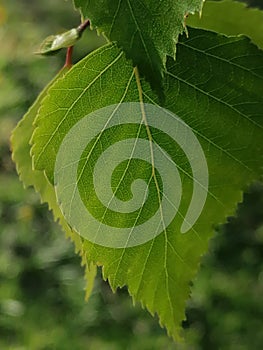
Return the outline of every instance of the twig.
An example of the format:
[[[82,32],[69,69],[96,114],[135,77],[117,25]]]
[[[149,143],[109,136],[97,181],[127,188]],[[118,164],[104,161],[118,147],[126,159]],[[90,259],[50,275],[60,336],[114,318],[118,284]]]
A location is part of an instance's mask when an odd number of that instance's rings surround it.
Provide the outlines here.
[[[65,63],[63,68],[68,67],[66,68],[70,68],[72,65],[72,58],[73,50],[74,46],[71,46],[67,48],[66,58]]]
[[[77,29],[80,35],[82,35],[83,31],[88,27],[90,26],[90,20],[88,19],[84,21],[84,22],[79,25]]]

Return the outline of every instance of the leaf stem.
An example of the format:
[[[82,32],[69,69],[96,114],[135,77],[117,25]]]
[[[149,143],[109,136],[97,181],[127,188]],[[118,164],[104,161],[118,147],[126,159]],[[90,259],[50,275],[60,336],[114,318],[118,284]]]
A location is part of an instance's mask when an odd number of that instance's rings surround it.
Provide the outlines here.
[[[75,46],[71,46],[67,48],[67,51],[65,63],[63,68],[67,67],[68,68],[72,67],[72,61],[73,47]],[[80,37],[85,29],[90,26],[90,21],[91,20],[87,19],[77,27],[77,30],[79,34],[79,38]]]
[[[90,21],[91,20],[87,19],[77,27],[77,31],[78,30],[80,36],[81,36],[83,32],[86,28],[90,26]]]
[[[65,63],[63,68],[68,67],[66,68],[71,68],[72,66],[72,58],[73,50],[74,46],[71,46],[67,48],[66,58]]]

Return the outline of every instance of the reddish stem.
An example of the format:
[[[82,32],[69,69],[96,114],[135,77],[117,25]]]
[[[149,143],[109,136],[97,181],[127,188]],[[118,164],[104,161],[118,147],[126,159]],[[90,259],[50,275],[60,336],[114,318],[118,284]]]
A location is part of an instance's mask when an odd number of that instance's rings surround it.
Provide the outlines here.
[[[65,61],[64,67],[70,68],[72,66],[72,62],[73,46],[67,48],[66,60]],[[80,36],[81,36],[84,30],[89,26],[90,26],[90,22],[88,19],[86,20],[78,26],[77,30],[78,30]]]
[[[72,65],[72,60],[73,46],[69,47],[67,49],[66,59],[65,62],[64,67],[70,68]]]
[[[80,36],[84,30],[89,26],[90,26],[90,20],[88,19],[86,20],[78,26],[77,31],[78,29]]]

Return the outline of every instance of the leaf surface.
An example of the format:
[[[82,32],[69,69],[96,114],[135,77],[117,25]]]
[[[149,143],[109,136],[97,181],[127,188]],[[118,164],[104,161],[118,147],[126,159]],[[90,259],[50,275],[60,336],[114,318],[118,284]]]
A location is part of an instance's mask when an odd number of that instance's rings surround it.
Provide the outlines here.
[[[13,131],[11,137],[12,153],[12,157],[15,163],[20,179],[26,187],[33,186],[36,192],[40,193],[41,200],[43,203],[47,202],[51,211],[53,212],[54,220],[58,220],[66,235],[71,238],[75,245],[76,252],[78,252],[82,255],[82,240],[80,236],[69,227],[62,214],[57,202],[54,188],[47,179],[43,171],[33,170],[32,159],[30,153],[30,141],[33,131],[33,123],[41,103],[47,94],[50,87],[68,71],[68,68],[63,68],[58,74],[45,88],[40,94],[29,110],[24,116]],[[86,267],[86,272],[85,274],[87,282],[87,287],[86,298],[88,298],[91,293],[93,287],[96,274],[96,267],[91,264]],[[86,264],[85,256],[82,256],[82,264]]]
[[[189,15],[186,21],[187,25],[197,28],[201,28],[229,35],[234,35],[243,34],[251,38],[253,42],[263,49],[263,11],[259,10],[260,9],[248,8],[245,3],[231,0],[224,0],[222,1],[205,1],[202,12],[202,16],[196,15]]]
[[[108,279],[113,289],[127,285],[133,299],[142,303],[152,314],[157,313],[161,323],[174,338],[178,338],[186,301],[190,292],[190,283],[196,275],[201,256],[206,252],[209,238],[213,235],[213,226],[225,221],[226,217],[234,213],[236,205],[242,198],[242,191],[251,181],[259,179],[262,173],[263,155],[263,69],[262,65],[263,53],[245,37],[227,37],[204,31],[191,29],[188,38],[183,37],[179,44],[177,61],[168,60],[164,89],[166,98],[164,107],[186,123],[199,142],[205,155],[209,173],[209,184],[206,201],[200,216],[185,234],[181,229],[193,199],[196,183],[202,188],[200,181],[196,181],[193,162],[202,164],[194,155],[189,156],[183,151],[190,145],[195,154],[198,150],[187,136],[182,142],[183,135],[180,131],[181,122],[174,127],[174,116],[158,120],[159,126],[154,126],[148,109],[142,110],[140,122],[130,123],[126,116],[118,113],[125,103],[143,102],[159,109],[157,96],[153,94],[148,83],[138,77],[131,64],[117,47],[111,44],[104,46],[81,61],[51,87],[47,96],[42,102],[35,124],[32,153],[35,168],[45,172],[50,182],[56,185],[56,191],[61,185],[55,181],[57,155],[61,154],[68,164],[60,169],[64,173],[71,165],[77,169],[76,178],[72,177],[66,187],[62,187],[62,193],[66,193],[69,185],[74,187],[70,203],[61,202],[60,206],[66,218],[77,217],[82,207],[74,205],[75,197],[79,194],[86,208],[97,221],[98,225],[94,230],[91,222],[86,222],[82,216],[73,225],[83,222],[84,230],[81,235],[87,238],[99,233],[106,225],[109,233],[112,228],[119,228],[121,233],[130,227],[130,236],[137,230],[143,236],[145,232],[139,228],[159,211],[159,222],[146,232],[155,232],[161,227],[161,232],[142,244],[117,248],[95,244],[89,239],[84,239],[83,248],[88,260],[103,266],[104,277]],[[109,184],[116,198],[131,209],[131,215],[126,215],[127,210],[120,213],[110,207],[111,199],[104,207],[94,189],[100,188],[105,192]],[[148,193],[143,186],[139,194],[145,193],[144,199],[151,198],[151,205],[145,201],[141,211],[136,212],[130,204],[135,194],[133,186],[134,178],[148,184]],[[180,202],[173,206],[176,214],[166,226],[167,212],[162,200],[166,196],[172,204],[175,187],[178,194],[182,191]],[[113,162],[125,148],[124,140],[133,146],[134,152],[112,169]],[[73,161],[71,156],[87,136],[86,131],[95,134],[78,158]],[[174,176],[175,171],[171,170],[170,165],[177,169],[181,180],[171,182],[167,190],[163,175]],[[68,152],[59,152],[65,141],[69,139]],[[114,105],[114,109],[101,114],[100,109]],[[73,215],[69,217],[65,208],[70,204]],[[117,114],[119,124],[109,124]],[[103,165],[93,176],[98,161]],[[146,142],[150,145],[146,148],[136,147]],[[169,161],[162,163],[159,159],[159,154]],[[118,144],[122,146],[110,152],[110,148]],[[99,126],[104,117],[106,121],[103,127]],[[178,127],[178,133],[171,137],[170,130],[175,133]],[[140,155],[150,161],[140,160]]]
[[[163,75],[165,69],[166,55],[175,58],[176,44],[178,40],[178,35],[183,32],[185,15],[189,13],[200,12],[203,0],[169,0],[165,1],[147,0],[137,0],[133,1],[129,0],[122,1],[118,0],[74,0],[75,7],[79,9],[84,17],[90,19],[93,27],[104,33],[108,40],[117,42],[118,46],[124,50],[127,58],[131,58],[134,66],[138,66],[141,73],[151,84],[154,89],[159,92]]]

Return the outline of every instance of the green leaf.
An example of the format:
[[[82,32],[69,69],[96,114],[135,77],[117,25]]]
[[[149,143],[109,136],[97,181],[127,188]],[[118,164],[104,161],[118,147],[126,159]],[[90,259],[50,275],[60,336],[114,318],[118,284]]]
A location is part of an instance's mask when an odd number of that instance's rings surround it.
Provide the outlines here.
[[[263,49],[263,12],[258,9],[247,8],[245,3],[229,0],[225,0],[223,1],[205,1],[201,18],[197,15],[189,15],[186,21],[187,25],[197,28],[201,28],[211,30],[229,35],[234,35],[243,34],[251,38],[253,42]]]
[[[263,120],[262,116],[263,98],[263,82],[262,53],[244,37],[226,37],[210,32],[190,29],[189,38],[183,37],[179,44],[177,61],[168,60],[167,73],[165,77],[165,108],[175,114],[188,125],[202,147],[207,161],[209,173],[209,186],[203,211],[191,228],[184,235],[181,230],[193,198],[196,185],[202,187],[195,177],[193,162],[201,160],[194,156],[188,157],[184,150],[189,146],[195,154],[199,152],[188,137],[181,143],[184,134],[179,132],[181,123],[174,127],[175,117],[151,118],[147,103],[163,112],[157,104],[158,99],[144,80],[139,81],[138,75],[124,55],[115,45],[104,46],[81,61],[62,78],[52,85],[47,96],[42,102],[35,124],[32,153],[35,168],[45,172],[50,182],[54,183],[54,174],[58,153],[68,164],[61,171],[77,164],[76,178],[70,179],[69,184],[75,187],[70,200],[73,216],[69,217],[65,209],[68,203],[60,202],[60,207],[69,221],[75,216],[86,230],[80,234],[91,239],[82,242],[87,259],[103,266],[104,278],[108,278],[113,289],[127,285],[133,299],[142,303],[152,314],[157,313],[161,324],[167,328],[169,334],[177,339],[180,332],[180,324],[184,317],[185,304],[190,292],[190,281],[194,279],[202,255],[206,252],[209,239],[212,235],[214,225],[224,222],[227,216],[234,213],[236,205],[242,198],[242,190],[252,181],[258,179],[262,173],[263,155]],[[169,196],[176,189],[180,194],[180,189],[175,181],[171,182],[168,193],[164,191],[166,185],[162,178],[164,173],[173,176],[168,164],[155,168],[159,161],[158,149],[163,149],[162,154],[178,169],[183,193],[177,214],[166,227],[166,210],[159,215],[159,223],[146,232],[140,230],[137,221],[142,225],[162,207],[162,199]],[[142,179],[149,185],[151,206],[146,203],[142,211],[130,216],[115,211],[102,205],[94,190],[101,189],[102,195],[109,184],[116,198],[126,204],[135,196],[132,180]],[[117,248],[92,243],[92,238],[96,233],[100,234],[102,227],[119,228],[124,232],[127,227],[136,228],[141,235],[156,233],[160,225],[164,225],[162,232],[143,244]],[[149,142],[150,148],[140,148],[125,161],[121,161],[110,173],[112,165],[126,146],[123,142],[119,150],[109,148],[125,140],[134,140],[134,150],[139,142]],[[144,102],[145,110],[141,109],[140,123],[129,123],[126,114],[118,113],[129,102]],[[91,222],[86,222],[84,217],[78,217],[81,207],[74,205],[76,188],[86,208],[96,217],[98,225],[93,232]],[[80,157],[72,161],[72,155],[87,136],[86,132],[97,135],[87,145]],[[111,123],[113,114],[118,117],[118,125],[100,126],[101,120]],[[67,186],[63,187],[56,183],[57,194],[67,192]],[[104,167],[93,176],[98,158]],[[59,152],[66,140],[70,141],[67,152]],[[179,130],[174,140],[168,132],[175,132]],[[148,166],[138,155],[149,159]],[[161,124],[159,129],[148,122]],[[113,105],[113,109],[101,110]],[[101,180],[98,188],[95,183]]]
[[[116,1],[108,0],[74,0],[74,4],[81,12],[84,17],[90,19],[93,27],[104,33],[107,38],[111,41],[116,41],[119,47],[123,49],[128,59],[131,58],[134,66],[138,66],[141,74],[145,76],[155,90],[160,91],[161,83],[165,67],[166,59],[167,55],[175,58],[176,44],[178,40],[178,35],[183,32],[185,15],[189,13],[200,12],[202,7],[203,0],[169,0],[160,2],[155,0]]]
[[[66,234],[74,243],[76,248],[76,252],[79,252],[82,257],[82,263],[86,264],[85,256],[83,256],[82,244],[82,240],[80,236],[70,228],[65,220],[57,203],[54,187],[49,183],[43,171],[33,170],[32,163],[32,159],[30,153],[30,146],[29,142],[33,132],[33,123],[41,103],[47,95],[50,87],[58,80],[63,77],[69,68],[65,68],[58,73],[58,74],[46,87],[40,94],[29,110],[13,131],[11,137],[12,153],[12,157],[15,163],[20,179],[26,187],[33,186],[36,192],[40,194],[42,202],[47,202],[49,206],[49,209],[53,211],[54,219],[59,221],[60,224]],[[96,274],[96,268],[90,264],[90,266],[86,266],[87,293],[86,296],[88,298],[92,290]]]

